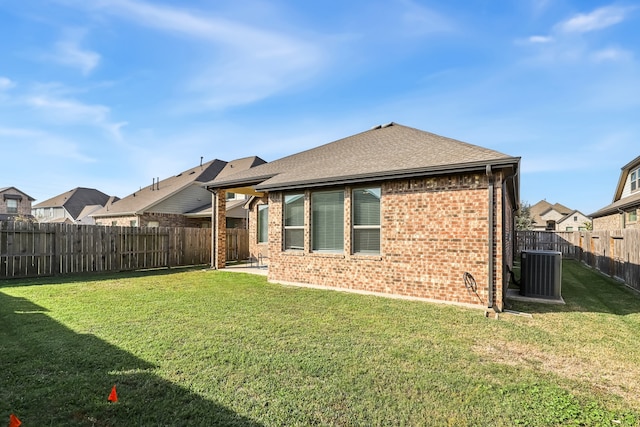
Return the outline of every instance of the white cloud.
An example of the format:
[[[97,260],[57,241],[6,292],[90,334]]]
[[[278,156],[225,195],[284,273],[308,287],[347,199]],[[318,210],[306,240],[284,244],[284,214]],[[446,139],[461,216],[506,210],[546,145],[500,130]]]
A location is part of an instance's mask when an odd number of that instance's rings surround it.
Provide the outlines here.
[[[45,94],[37,94],[39,95],[30,96],[25,99],[26,104],[40,111],[44,112],[47,119],[66,123],[83,124],[87,124],[101,128],[106,131],[117,140],[121,140],[120,129],[127,123],[115,123],[110,120],[110,110],[107,106],[85,104],[75,100],[69,99],[58,98]]]
[[[7,90],[13,88],[15,85],[15,83],[8,78],[0,76],[0,91]]]
[[[6,142],[14,144],[19,144],[23,150],[29,148],[37,157],[44,158],[61,158],[74,160],[86,163],[96,162],[95,159],[82,153],[80,147],[80,145],[63,137],[39,130],[19,128],[6,128],[0,127],[0,141],[6,140]]]
[[[67,29],[61,40],[57,41],[54,45],[53,52],[49,54],[45,55],[45,59],[55,62],[62,65],[80,69],[84,75],[89,74],[99,63],[102,57],[97,53],[90,50],[84,49],[80,46],[87,31],[75,29]]]
[[[541,36],[537,35],[535,36],[531,36],[526,40],[530,43],[536,44],[540,44],[549,43],[554,41],[553,37],[549,36]]]
[[[626,50],[612,47],[593,52],[591,55],[591,59],[596,62],[628,60],[633,57],[632,53]]]
[[[438,13],[411,0],[400,0],[405,9],[401,15],[402,23],[401,27],[406,32],[416,35],[421,35],[431,33],[451,31],[453,27],[452,23],[446,18]]]
[[[240,22],[172,7],[131,0],[110,0],[96,3],[100,10],[134,22],[138,25],[151,28],[171,34],[188,37],[205,44],[208,52],[202,59],[199,69],[183,79],[185,85],[197,99],[187,101],[191,105],[219,108],[249,103],[265,98],[305,80],[322,68],[326,60],[326,51],[319,45],[300,36],[246,25]]]
[[[595,10],[587,14],[579,14],[557,25],[557,29],[562,32],[571,33],[581,33],[603,29],[619,23],[625,19],[626,15],[630,9],[613,6],[607,6]]]

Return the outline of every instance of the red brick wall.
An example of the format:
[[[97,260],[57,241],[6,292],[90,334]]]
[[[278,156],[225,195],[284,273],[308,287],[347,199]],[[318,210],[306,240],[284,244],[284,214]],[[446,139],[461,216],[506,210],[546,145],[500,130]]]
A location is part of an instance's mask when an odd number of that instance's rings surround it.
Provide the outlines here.
[[[343,254],[312,253],[309,246],[310,191],[305,192],[306,227],[304,251],[282,251],[282,192],[269,193],[269,279],[273,281],[292,282],[369,291],[484,306],[488,304],[488,232],[488,179],[484,173],[471,174],[387,182],[382,184],[381,215],[381,255],[351,255],[350,188],[345,192],[345,250]],[[501,310],[503,301],[502,182],[499,172],[495,179],[494,255],[495,304]],[[256,254],[263,249],[256,242],[256,203],[253,204],[250,216],[251,253]],[[476,292],[466,289],[463,277],[465,272],[472,274],[477,286]]]

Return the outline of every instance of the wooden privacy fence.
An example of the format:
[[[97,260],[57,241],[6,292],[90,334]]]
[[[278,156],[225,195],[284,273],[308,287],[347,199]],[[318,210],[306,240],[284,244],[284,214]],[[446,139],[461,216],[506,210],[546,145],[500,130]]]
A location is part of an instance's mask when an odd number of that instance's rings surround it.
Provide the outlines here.
[[[238,261],[247,260],[250,254],[249,247],[249,230],[247,229],[229,228],[231,229],[226,229],[226,261]]]
[[[66,224],[43,224],[23,222],[0,222],[0,278],[10,278],[61,275],[75,273],[84,273],[135,270],[149,268],[209,264],[211,253],[211,230],[195,228],[165,228],[101,226]]]
[[[565,232],[524,231],[516,232],[518,253],[524,250],[548,250],[561,252],[563,257],[575,259],[584,263],[608,275],[622,280],[630,287],[640,290],[640,230],[628,229],[624,230],[589,232],[585,231]]]

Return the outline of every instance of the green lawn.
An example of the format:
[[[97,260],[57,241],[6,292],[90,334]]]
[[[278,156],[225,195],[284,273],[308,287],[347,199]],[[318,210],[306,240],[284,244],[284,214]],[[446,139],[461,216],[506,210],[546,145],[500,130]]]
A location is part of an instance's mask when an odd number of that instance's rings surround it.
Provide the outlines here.
[[[0,281],[0,426],[14,412],[26,426],[81,426],[346,425],[456,425],[529,426],[570,425],[636,426],[640,424],[640,297],[619,284],[570,261],[564,261],[563,284],[564,307],[521,303],[512,307],[533,317],[502,314],[499,320],[484,318],[482,310],[268,284],[264,277],[204,270],[176,270],[80,278]],[[110,403],[106,400],[113,385],[117,385],[118,402]]]

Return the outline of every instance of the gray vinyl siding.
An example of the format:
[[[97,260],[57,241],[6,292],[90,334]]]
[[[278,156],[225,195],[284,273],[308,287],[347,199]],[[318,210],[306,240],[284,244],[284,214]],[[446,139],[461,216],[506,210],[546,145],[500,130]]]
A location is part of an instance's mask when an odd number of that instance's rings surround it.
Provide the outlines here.
[[[200,207],[209,203],[211,199],[211,193],[205,189],[198,183],[190,186],[148,209],[149,212],[155,212],[181,214],[185,213]]]

